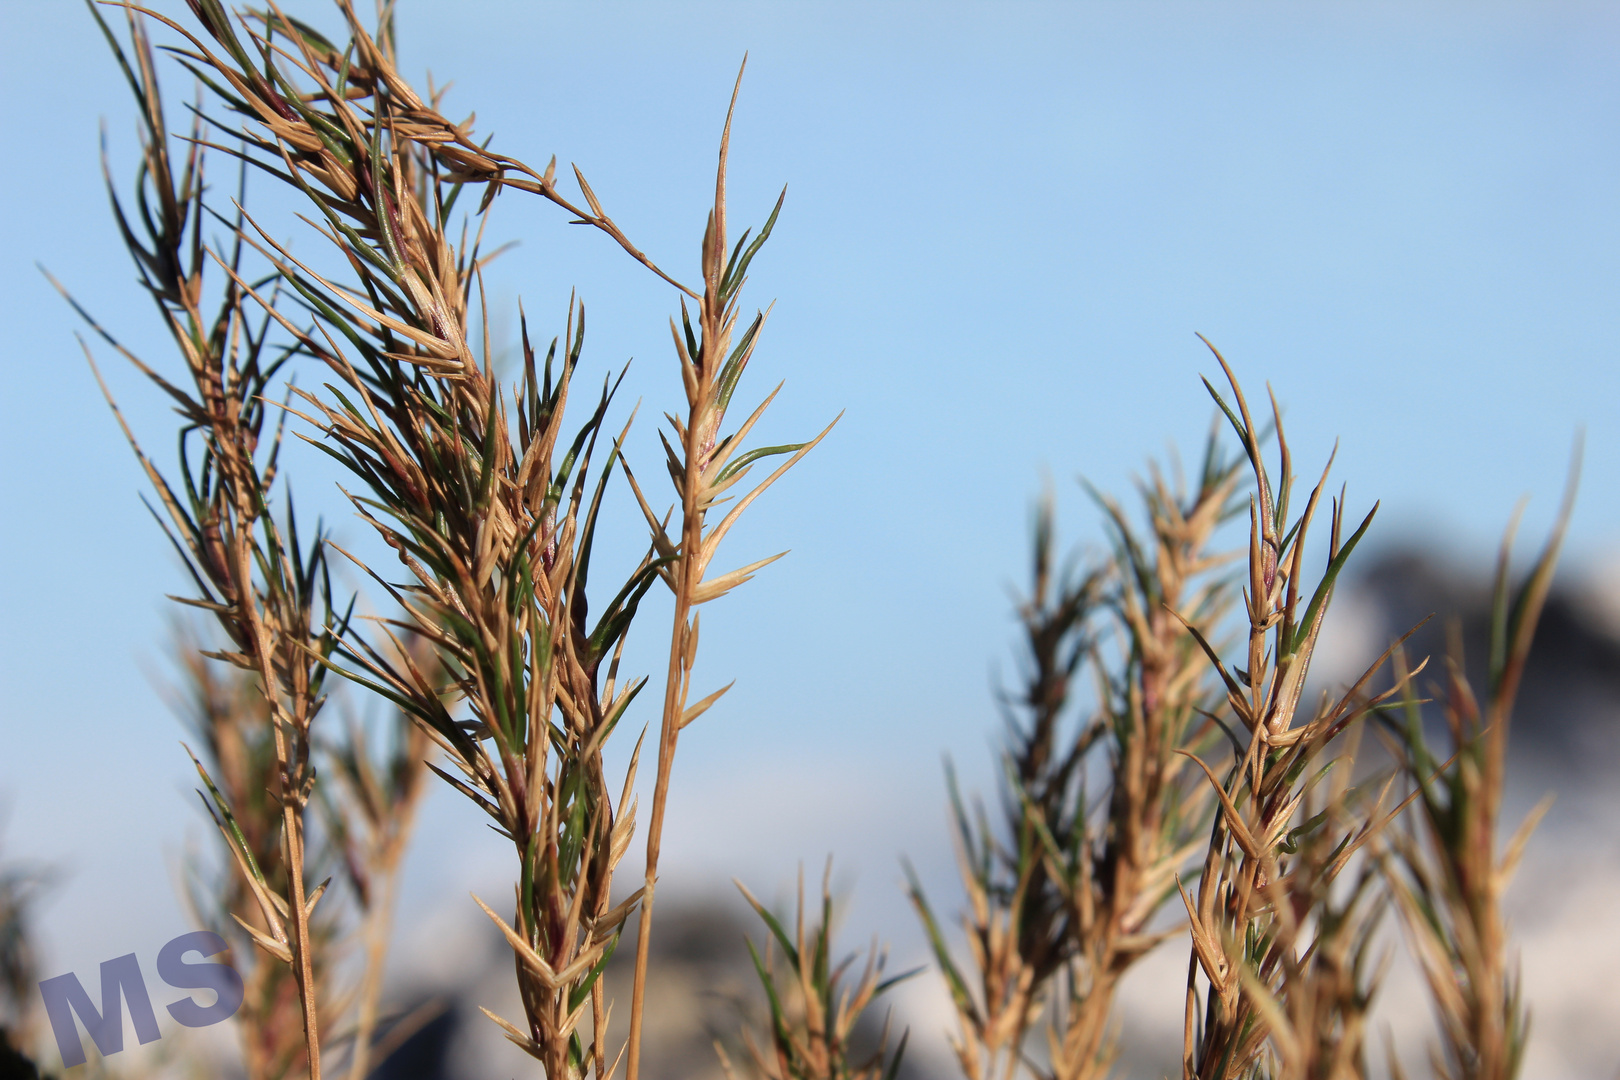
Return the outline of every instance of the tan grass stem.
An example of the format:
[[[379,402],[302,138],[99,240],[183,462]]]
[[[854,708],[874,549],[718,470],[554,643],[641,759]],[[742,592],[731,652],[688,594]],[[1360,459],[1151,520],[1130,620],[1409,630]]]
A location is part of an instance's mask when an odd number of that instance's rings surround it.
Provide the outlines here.
[[[768,237],[782,204],[781,199],[750,247],[747,232],[727,257],[726,175],[732,121],[747,57],[737,75],[720,142],[714,198],[701,248],[703,291],[698,302],[698,329],[695,335],[683,300],[681,330],[671,324],[687,399],[684,419],[674,423],[679,455],[664,440],[680,510],[679,543],[672,543],[625,464],[625,472],[653,534],[653,548],[670,562],[661,573],[674,595],[674,610],[659,736],[657,770],[646,842],[646,859],[632,991],[626,1070],[627,1080],[639,1080],[646,987],[655,894],[668,795],[680,731],[710,707],[729,687],[716,691],[695,705],[688,705],[699,637],[698,606],[725,595],[778,555],[712,578],[706,573],[723,538],[748,506],[824,438],[831,425],[809,442],[740,453],[742,441],[774,398],[774,390],[735,432],[722,434],[725,416],[733,394],[753,352],[766,316],[759,312],[734,348],[733,339],[738,311],[737,299],[753,256]],[[779,454],[791,455],[769,477],[739,498],[716,526],[707,526],[707,511],[762,458]]]

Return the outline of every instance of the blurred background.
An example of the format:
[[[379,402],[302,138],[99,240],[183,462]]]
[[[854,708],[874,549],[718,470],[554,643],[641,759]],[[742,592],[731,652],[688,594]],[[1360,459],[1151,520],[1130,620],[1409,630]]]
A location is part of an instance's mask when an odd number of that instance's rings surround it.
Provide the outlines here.
[[[788,200],[744,302],[776,305],[750,372],[756,393],[786,379],[761,441],[798,441],[844,412],[832,436],[761,502],[731,545],[736,562],[793,551],[705,617],[699,684],[738,686],[683,738],[671,805],[662,900],[700,983],[719,992],[686,1029],[734,1025],[723,997],[746,990],[733,876],[778,902],[832,853],[851,945],[879,933],[900,969],[925,960],[897,867],[909,856],[942,909],[957,903],[940,762],[949,755],[970,790],[992,786],[997,672],[1007,672],[1034,498],[1051,488],[1066,545],[1096,552],[1103,538],[1077,477],[1123,495],[1148,458],[1176,447],[1195,461],[1212,409],[1198,376],[1220,373],[1195,331],[1218,345],[1252,393],[1274,388],[1301,473],[1312,474],[1334,448],[1352,519],[1382,508],[1332,617],[1320,679],[1341,678],[1429,611],[1477,620],[1498,537],[1523,497],[1527,553],[1551,523],[1577,431],[1585,431],[1585,471],[1555,600],[1521,716],[1510,823],[1547,790],[1558,793],[1513,896],[1535,1029],[1527,1077],[1613,1076],[1620,1067],[1619,889],[1620,633],[1620,10],[1605,4],[557,3],[399,0],[403,69],[451,86],[445,108],[524,161],[576,162],[634,242],[679,277],[693,277],[726,99],[748,53],[733,134],[733,229],[763,221],[784,183]],[[44,974],[82,973],[131,950],[145,961],[190,923],[177,889],[186,859],[209,842],[163,685],[180,568],[139,499],[144,484],[73,339],[77,320],[34,267],[43,263],[134,350],[173,365],[115,233],[100,176],[98,124],[120,185],[133,178],[137,126],[126,87],[84,8],[59,1],[0,5],[0,74],[9,165],[0,181],[0,288],[7,366],[0,402],[0,711],[0,863],[50,868],[36,920]],[[506,193],[494,224],[518,245],[488,275],[496,332],[510,346],[520,301],[537,339],[560,332],[571,289],[589,309],[585,359],[593,380],[633,358],[624,401],[644,400],[630,455],[656,474],[654,420],[680,393],[667,333],[675,296],[600,236],[568,225],[549,205]],[[434,790],[407,863],[393,974],[401,1000],[438,996],[514,1009],[498,936],[466,894],[504,900],[512,878],[505,848],[459,795]],[[1146,963],[1123,996],[1133,1075],[1156,1076],[1176,1058],[1185,950],[1175,942]],[[947,1075],[944,995],[927,974],[897,992],[919,1075]],[[171,420],[157,394],[105,350],[98,356],[125,413],[161,462],[171,456]],[[474,1011],[439,1028],[461,1077],[525,1070]],[[314,454],[289,462],[301,504],[322,509],[345,543],[366,542]],[[1403,1056],[1421,1062],[1428,1028],[1414,986],[1396,972],[1384,1011]],[[653,594],[626,665],[654,671],[668,608]],[[633,563],[641,549],[632,506],[620,500],[623,541],[600,556]],[[311,237],[286,216],[271,230],[307,246]],[[313,2],[292,12],[327,27],[332,13]],[[191,91],[172,79],[171,113]]]

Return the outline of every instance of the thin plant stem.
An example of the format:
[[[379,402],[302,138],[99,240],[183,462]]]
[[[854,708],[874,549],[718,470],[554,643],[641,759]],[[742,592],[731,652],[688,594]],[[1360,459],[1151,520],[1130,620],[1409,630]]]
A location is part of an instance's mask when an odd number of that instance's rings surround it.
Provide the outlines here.
[[[706,412],[713,408],[713,379],[730,335],[724,333],[719,300],[720,261],[725,253],[725,181],[731,122],[743,72],[739,70],[720,145],[715,201],[703,249],[704,292],[700,302],[701,348],[694,360],[696,381],[695,392],[689,386],[689,404],[683,442],[681,555],[673,568],[675,601],[660,731],[656,779],[647,834],[643,900],[639,921],[633,982],[626,1073],[627,1080],[639,1080],[646,986],[657,875],[668,793],[682,719],[686,706],[697,639],[696,626],[689,623],[696,587],[701,581],[702,568],[696,561],[702,548],[706,506],[690,494],[701,490],[707,449],[700,441],[714,431],[706,422]]]

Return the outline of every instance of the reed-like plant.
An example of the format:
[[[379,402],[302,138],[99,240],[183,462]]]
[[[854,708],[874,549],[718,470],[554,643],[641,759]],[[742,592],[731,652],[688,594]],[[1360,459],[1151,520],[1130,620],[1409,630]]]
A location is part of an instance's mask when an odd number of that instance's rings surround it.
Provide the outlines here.
[[[354,992],[353,1048],[348,1068],[349,1080],[364,1080],[376,1062],[386,1059],[387,1044],[375,1047],[390,942],[404,857],[410,842],[435,748],[426,731],[407,713],[393,709],[385,732],[368,734],[368,726],[351,712],[345,737],[324,754],[340,784],[337,796],[324,802],[331,846],[342,854],[343,864],[358,910],[357,936],[362,954],[361,976]],[[418,1021],[430,1015],[435,1003],[427,1002],[411,1017],[396,1020],[399,1026],[389,1032],[388,1043],[394,1043]],[[415,664],[433,680],[443,680],[431,650],[418,641]]]
[[[1108,1075],[1114,1054],[1108,1029],[1118,983],[1133,964],[1173,932],[1152,926],[1176,879],[1194,852],[1210,806],[1209,792],[1193,781],[1185,755],[1219,738],[1208,716],[1218,699],[1198,649],[1198,639],[1220,625],[1230,608],[1233,588],[1222,572],[1231,555],[1210,549],[1216,529],[1231,516],[1241,459],[1224,456],[1212,427],[1194,487],[1178,478],[1171,484],[1156,466],[1137,489],[1146,523],[1145,535],[1134,532],[1126,514],[1112,499],[1094,491],[1108,523],[1114,555],[1112,583],[1106,594],[1116,659],[1097,658],[1099,697],[1094,718],[1107,764],[1106,805],[1095,824],[1083,817],[1067,848],[1050,829],[1038,832],[1074,921],[1076,949],[1049,1019],[1048,1052],[1053,1080],[1087,1080]]]
[[[1304,800],[1274,863],[1274,872],[1264,883],[1276,973],[1268,982],[1262,969],[1241,968],[1240,979],[1266,1032],[1267,1045],[1247,1075],[1268,1080],[1364,1080],[1368,1076],[1366,1046],[1371,1005],[1387,965],[1387,953],[1375,956],[1381,919],[1389,904],[1382,882],[1382,860],[1354,857],[1369,833],[1390,819],[1379,814],[1390,784],[1351,786],[1362,726],[1349,731],[1341,751],[1304,785]]]
[[[1115,1055],[1109,1029],[1117,985],[1129,968],[1168,935],[1151,924],[1200,841],[1211,799],[1178,752],[1206,744],[1215,729],[1204,716],[1219,702],[1193,632],[1173,611],[1211,635],[1229,605],[1230,586],[1220,576],[1229,557],[1210,551],[1211,538],[1230,510],[1240,462],[1224,458],[1213,430],[1193,487],[1153,467],[1137,488],[1147,525],[1144,535],[1114,500],[1092,489],[1109,527],[1113,559],[1087,572],[1057,565],[1050,497],[1036,511],[1031,589],[1019,612],[1024,630],[1023,682],[1018,692],[1001,694],[1006,730],[999,821],[994,826],[981,806],[971,818],[951,779],[957,847],[968,901],[969,971],[952,957],[940,927],[914,877],[911,892],[959,1014],[953,1049],[967,1077],[1012,1076],[1021,1069],[1062,1080],[1105,1076]],[[1097,702],[1078,718],[1071,718],[1074,685],[1088,667],[1097,685]],[[1046,1010],[1044,1055],[1025,1045]],[[1100,770],[1105,777],[1100,792],[1087,778]]]
[[[348,37],[341,47],[275,8],[234,17],[216,0],[192,0],[203,35],[148,12],[187,40],[177,55],[212,93],[191,153],[228,152],[310,200],[319,232],[338,250],[345,283],[319,273],[238,207],[228,258],[191,243],[196,273],[209,257],[227,273],[233,314],[254,303],[295,356],[320,362],[336,380],[323,395],[299,391],[298,413],[320,430],[318,444],[365,486],[353,503],[405,567],[408,582],[396,586],[367,571],[406,613],[368,637],[328,618],[319,645],[293,651],[316,670],[336,666],[422,723],[462,776],[436,770],[489,814],[514,845],[519,872],[511,921],[485,907],[512,945],[527,1024],[499,1023],[552,1076],[609,1075],[608,1011],[599,977],[629,915],[642,906],[626,1074],[637,1076],[648,937],[667,794],[679,733],[724,692],[690,701],[699,630],[696,609],[745,581],[769,559],[726,573],[714,572],[716,549],[750,503],[815,444],[745,450],[742,443],[772,398],[728,430],[725,417],[765,319],[759,313],[738,333],[740,288],[777,212],[753,240],[727,241],[725,174],[730,118],[722,138],[715,198],[700,252],[701,288],[682,286],[633,247],[576,171],[586,210],[557,191],[554,162],[541,172],[487,149],[398,75],[388,14],[373,35],[346,0],[336,4]],[[625,437],[603,431],[615,386],[610,378],[581,423],[564,417],[583,344],[584,306],[570,304],[567,331],[539,360],[523,325],[523,371],[509,403],[491,368],[488,318],[473,322],[473,292],[482,297],[483,221],[502,186],[537,193],[606,233],[684,295],[675,340],[687,401],[665,442],[680,513],[671,532],[624,469],[652,532],[648,553],[593,621],[587,617],[587,580],[605,491]],[[629,800],[638,753],[616,793],[603,767],[603,748],[644,681],[619,675],[624,639],[644,593],[661,577],[676,596],[643,888],[614,902],[613,874],[628,848],[636,817]],[[398,630],[428,641],[470,719],[458,719],[426,666],[413,659]],[[785,453],[789,459],[711,523],[708,517],[761,459]],[[485,185],[476,227],[453,238],[452,212],[465,185]],[[318,1076],[318,1023],[306,1009],[311,1076]],[[239,263],[244,250],[266,262],[268,277],[250,280]],[[134,84],[143,102],[157,99],[149,72]],[[187,213],[202,214],[200,186],[191,186]],[[245,407],[263,412],[262,378]],[[593,1021],[589,1043],[578,1032],[588,1006]]]
[[[182,602],[212,614],[226,644],[205,654],[243,672],[265,704],[264,728],[274,758],[269,777],[279,828],[262,837],[273,847],[273,861],[246,836],[232,804],[198,761],[208,806],[256,904],[230,913],[260,947],[290,969],[301,1015],[304,1057],[311,1075],[319,1076],[319,983],[310,920],[324,885],[311,889],[306,881],[306,811],[314,783],[312,726],[325,700],[326,666],[347,616],[334,608],[322,531],[301,539],[291,497],[276,488],[283,425],[266,428],[289,349],[271,344],[271,315],[253,312],[255,290],[278,296],[274,273],[251,284],[243,278],[247,248],[239,241],[215,253],[202,240],[208,214],[200,121],[189,140],[174,140],[168,126],[151,44],[140,21],[129,12],[130,49],[127,53],[93,3],[90,7],[140,107],[143,125],[142,157],[132,196],[132,216],[108,174],[108,186],[121,236],[184,364],[185,378],[174,381],[124,347],[74,302],[96,333],[169,396],[181,417],[177,488],[151,461],[108,393],[107,398],[158,498],[154,512],[190,574],[196,593]],[[259,777],[246,777],[237,797],[257,798]],[[278,496],[285,506],[280,524],[271,511]]]
[[[401,863],[412,834],[433,747],[418,727],[396,712],[389,730],[374,738],[349,707],[348,725],[339,741],[317,745],[318,768],[338,785],[314,787],[311,800],[321,813],[309,847],[310,865],[317,875],[341,875],[349,887],[349,905],[324,904],[311,914],[310,928],[319,1013],[330,1038],[352,1045],[347,1071],[356,1080],[370,1074]],[[198,740],[197,753],[233,812],[239,831],[275,889],[284,877],[276,856],[280,827],[271,793],[275,761],[264,699],[251,679],[211,661],[189,640],[182,639],[172,651],[184,671],[179,709]],[[287,968],[255,950],[253,941],[232,922],[231,912],[243,911],[257,930],[267,929],[253,918],[250,889],[233,866],[217,876],[192,866],[190,904],[202,922],[233,943],[230,961],[244,976],[244,1002],[236,1017],[245,1074],[252,1079],[295,1075],[304,1052],[296,989]],[[355,945],[361,954],[359,978],[352,983],[341,974]]]
[[[178,467],[165,477],[111,404],[157,497],[154,509],[196,587],[183,601],[211,617],[218,647],[182,650],[205,799],[237,874],[198,890],[198,913],[228,915],[255,946],[241,1028],[249,1078],[320,1077],[334,1022],[349,1010],[329,981],[343,936],[357,931],[364,950],[347,1071],[360,1080],[373,1068],[392,894],[428,768],[473,801],[512,846],[515,878],[510,916],[478,901],[512,948],[522,1023],[490,1016],[554,1080],[640,1076],[652,920],[668,801],[680,737],[728,688],[695,697],[700,609],[780,556],[723,571],[717,551],[753,501],[820,442],[745,448],[775,390],[738,420],[732,404],[767,317],[743,314],[742,288],[783,202],[755,234],[728,235],[729,109],[693,286],[653,263],[612,220],[577,167],[577,199],[557,187],[555,158],[543,170],[496,151],[398,72],[391,4],[368,27],[348,0],[334,0],[343,32],[335,41],[277,8],[230,12],[220,0],[188,0],[193,26],[127,3],[128,49],[91,5],[141,110],[144,141],[132,198],[108,180],[120,233],[185,369],[183,379],[139,358],[79,307],[95,333],[165,393],[181,415]],[[1113,557],[1084,572],[1056,566],[1050,505],[1037,514],[1022,687],[1008,696],[998,819],[952,792],[970,957],[958,962],[914,876],[911,891],[958,1014],[954,1050],[965,1076],[1100,1080],[1115,1060],[1113,1005],[1121,978],[1174,930],[1157,917],[1178,889],[1190,921],[1183,1078],[1364,1078],[1366,1014],[1379,977],[1370,944],[1391,893],[1441,1013],[1447,1080],[1507,1080],[1517,1074],[1527,1023],[1509,953],[1500,897],[1535,818],[1497,855],[1507,724],[1563,526],[1510,606],[1503,548],[1487,704],[1481,710],[1454,661],[1444,701],[1456,754],[1436,764],[1403,661],[1388,690],[1367,689],[1399,641],[1353,685],[1307,712],[1300,702],[1336,582],[1373,515],[1345,538],[1343,496],[1332,502],[1327,568],[1310,587],[1303,559],[1327,473],[1291,518],[1292,462],[1275,401],[1276,474],[1237,380],[1217,352],[1234,404],[1206,383],[1243,449],[1228,459],[1213,432],[1193,485],[1152,470],[1138,488],[1145,526],[1101,494]],[[630,421],[612,417],[622,372],[569,409],[584,350],[585,305],[570,298],[560,335],[537,347],[523,316],[515,387],[496,376],[484,285],[487,217],[503,187],[538,195],[609,238],[676,292],[681,318],[669,320],[684,397],[660,433],[675,502],[661,514],[623,456]],[[857,1061],[849,1044],[858,1018],[887,987],[875,944],[858,979],[831,955],[831,902],[824,882],[820,925],[807,930],[802,887],[794,936],[749,896],[772,935],[756,964],[771,1008],[769,1050],[750,1042],[752,1065],[771,1080],[894,1080],[904,1045]],[[400,612],[359,625],[333,596],[324,529],[302,536],[279,465],[287,417],[344,470],[353,508],[398,561],[398,582],[345,551]],[[643,598],[662,580],[674,599],[639,888],[614,884],[634,840],[639,740],[622,776],[608,777],[606,749],[647,680],[619,670]],[[403,725],[381,756],[356,727],[344,742],[315,728],[332,670],[388,701]],[[1386,810],[1387,785],[1350,786],[1360,723],[1396,698],[1408,802]],[[616,472],[645,522],[645,554],[601,588],[590,581]],[[173,56],[203,87],[189,139],[170,134],[144,16],[181,36]],[[282,227],[245,209],[248,174],[302,200],[322,254],[295,258]],[[626,1044],[612,1048],[603,972],[633,915],[638,929]],[[1246,466],[1252,478],[1247,556],[1234,580],[1213,544]],[[331,852],[342,855],[360,918],[346,923],[308,880]],[[208,193],[207,155],[240,162],[234,206]],[[1422,828],[1368,847],[1416,799]],[[1219,645],[1239,596],[1239,660],[1223,662]],[[1089,668],[1099,690],[1090,709],[1072,708],[1075,681]],[[289,389],[293,364],[320,370],[324,387]],[[0,936],[0,963],[21,971],[21,950]],[[1224,738],[1234,755],[1224,773],[1209,762]],[[307,820],[310,802],[327,809],[324,835]],[[1194,889],[1180,879],[1204,850]]]
[[[202,648],[187,630],[172,650],[181,676],[176,703],[197,743],[195,760],[234,870],[217,880],[193,877],[190,902],[199,919],[238,944],[231,960],[245,976],[245,999],[239,1022],[243,1066],[251,1080],[316,1070],[320,1028],[346,1010],[330,976],[341,952],[342,918],[330,903],[318,913],[301,877],[337,861],[303,825],[319,757],[354,766],[356,754],[322,753],[312,733],[329,655],[345,618],[333,610],[322,529],[303,546],[289,495],[281,530],[269,514],[276,490],[283,422],[265,432],[292,348],[271,343],[275,322],[247,296],[283,297],[273,269],[249,285],[241,276],[252,255],[238,237],[225,252],[208,252],[201,233],[212,219],[240,225],[245,163],[234,216],[204,204],[207,176],[200,117],[187,140],[175,139],[168,128],[153,48],[140,19],[126,8],[129,44],[126,50],[93,4],[92,13],[141,107],[145,137],[131,213],[107,176],[120,233],[187,369],[190,391],[125,350],[92,319],[91,327],[177,402],[182,417],[179,492],[169,486],[124,427],[159,496],[160,515],[201,592],[191,603],[212,613],[228,634],[226,648]],[[420,785],[389,791],[404,801],[375,826],[389,838],[373,850],[372,873],[393,877]],[[374,1022],[380,956],[371,951],[361,987],[358,1027],[364,1037]],[[364,915],[369,937],[386,936],[386,912]],[[333,812],[325,823],[330,834],[346,834],[350,816]],[[266,665],[280,689],[265,692]],[[353,1064],[364,1069],[364,1039]]]
[[[1104,732],[1101,724],[1084,724],[1076,737],[1063,728],[1072,681],[1095,646],[1093,615],[1102,602],[1103,570],[1077,574],[1074,567],[1054,567],[1053,506],[1049,497],[1037,509],[1034,534],[1032,589],[1020,610],[1027,651],[1024,692],[1001,695],[1008,744],[1003,752],[1002,829],[993,828],[981,803],[970,819],[951,768],[947,768],[959,867],[970,907],[963,918],[972,966],[967,975],[952,957],[934,913],[909,865],[910,897],[928,934],[958,1014],[953,1049],[964,1074],[974,1080],[1016,1070],[1022,1058],[1024,1039],[1036,1020],[1050,981],[1076,953],[1070,907],[1049,867],[1043,833],[1061,853],[1083,846],[1088,810],[1082,781],[1087,754]]]

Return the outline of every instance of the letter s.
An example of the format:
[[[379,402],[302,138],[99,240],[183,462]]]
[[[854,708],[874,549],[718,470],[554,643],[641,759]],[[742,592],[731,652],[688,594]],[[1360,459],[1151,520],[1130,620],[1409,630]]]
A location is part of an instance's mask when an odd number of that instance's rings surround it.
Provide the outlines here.
[[[228,1019],[238,1011],[244,999],[244,987],[241,975],[225,962],[193,964],[184,962],[185,953],[196,951],[206,958],[228,950],[227,943],[218,934],[208,931],[197,931],[179,936],[163,947],[157,959],[157,972],[166,984],[178,989],[214,990],[218,998],[211,1006],[200,1006],[190,997],[167,1006],[169,1012],[180,1025],[193,1028],[207,1026]]]

